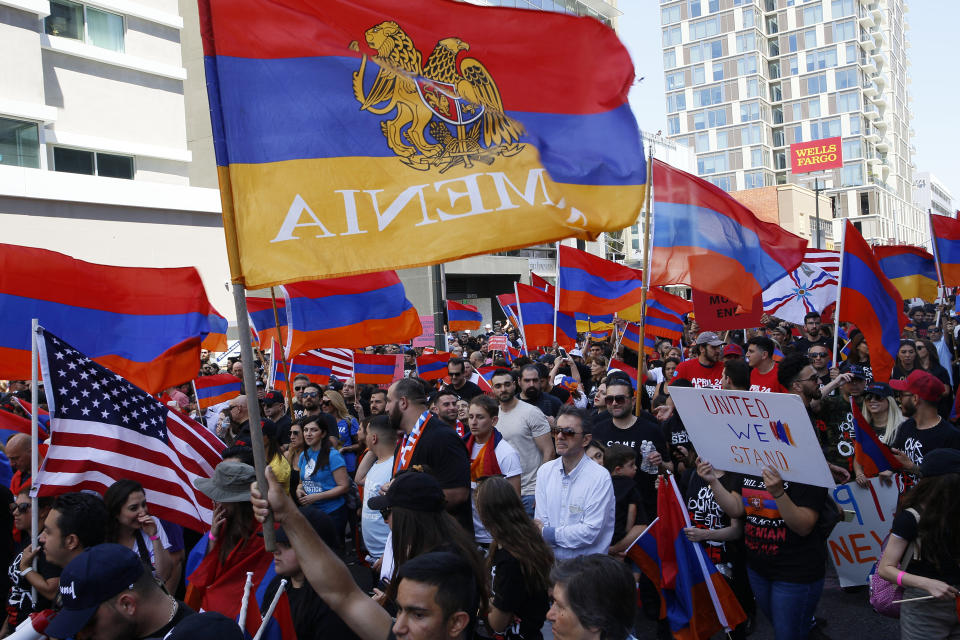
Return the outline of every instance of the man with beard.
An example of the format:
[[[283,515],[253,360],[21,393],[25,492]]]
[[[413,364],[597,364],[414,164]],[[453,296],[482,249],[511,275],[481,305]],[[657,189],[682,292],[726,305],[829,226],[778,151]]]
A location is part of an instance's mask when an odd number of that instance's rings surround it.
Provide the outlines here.
[[[461,398],[468,401],[483,393],[479,386],[469,380],[469,376],[467,372],[464,360],[458,357],[451,357],[448,363],[447,368],[451,383],[443,389],[450,390]]]
[[[832,340],[829,336],[822,334],[822,324],[821,315],[815,311],[807,313],[804,317],[804,326],[801,337],[797,338],[792,345],[795,352],[802,354],[806,354],[813,345],[820,345],[830,349],[832,346]]]
[[[470,460],[466,448],[456,433],[428,410],[424,382],[418,378],[402,378],[388,389],[386,411],[394,428],[403,432],[398,441],[395,455],[394,474],[419,465],[436,478],[445,495],[447,511],[456,518],[468,533],[473,534],[473,526],[470,496]],[[383,486],[380,493],[387,492]]]
[[[491,386],[500,405],[497,429],[519,455],[522,469],[521,482],[521,499],[528,514],[532,517],[534,513],[537,471],[541,464],[555,458],[555,449],[550,430],[550,425],[545,415],[533,405],[520,401],[516,395],[516,387],[511,372],[506,369],[497,369],[491,379]]]
[[[546,366],[541,363],[535,363],[524,366],[520,371],[519,383],[521,392],[520,399],[538,408],[547,418],[550,425],[554,425],[562,403],[558,398],[542,391],[543,381],[547,376]]]
[[[778,381],[787,393],[794,393],[800,397],[805,406],[835,481],[839,484],[845,484],[850,480],[852,467],[852,449],[848,460],[845,449],[841,452],[841,432],[847,428],[850,417],[850,406],[841,398],[829,396],[823,397],[821,393],[818,375],[805,354],[792,353],[779,363],[778,374]]]
[[[370,396],[370,416],[382,415],[385,412],[387,392],[385,390],[377,388],[373,390]]]
[[[309,383],[304,388],[301,394],[301,400],[303,407],[303,413],[301,417],[307,416],[316,417],[321,413],[322,390],[317,384]]]
[[[892,446],[895,455],[904,467],[905,471],[916,477],[920,464],[931,451],[942,448],[960,449],[960,430],[943,420],[937,410],[938,402],[944,393],[945,387],[941,381],[933,375],[920,369],[916,369],[904,380],[889,380],[890,387],[900,392],[902,414],[907,418],[898,428],[896,437]]]
[[[437,417],[441,419],[446,425],[455,430],[458,436],[462,438],[466,435],[466,427],[458,418],[459,411],[457,405],[459,398],[457,395],[448,389],[443,389],[434,394],[432,401]]]
[[[697,358],[683,361],[676,367],[674,379],[687,379],[697,388],[712,388],[719,389],[723,368],[720,362],[721,350],[723,343],[715,332],[705,332],[698,335],[695,343],[698,351]]]

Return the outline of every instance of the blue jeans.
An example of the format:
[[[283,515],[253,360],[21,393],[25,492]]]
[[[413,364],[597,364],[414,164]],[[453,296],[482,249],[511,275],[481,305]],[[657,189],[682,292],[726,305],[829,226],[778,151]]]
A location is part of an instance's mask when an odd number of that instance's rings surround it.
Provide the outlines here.
[[[768,580],[748,567],[749,581],[758,607],[772,623],[776,640],[806,640],[813,624],[815,611],[825,583],[823,578],[810,583],[800,583]]]
[[[533,518],[535,511],[535,495],[522,495],[521,500],[525,510],[530,517]]]

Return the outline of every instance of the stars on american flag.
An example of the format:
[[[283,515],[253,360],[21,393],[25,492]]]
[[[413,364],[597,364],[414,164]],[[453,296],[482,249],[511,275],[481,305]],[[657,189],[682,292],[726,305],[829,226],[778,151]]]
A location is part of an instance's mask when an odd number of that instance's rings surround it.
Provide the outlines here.
[[[47,342],[47,353],[53,354],[57,367],[51,367],[50,376],[57,403],[53,412],[58,419],[83,420],[130,429],[139,433],[167,441],[166,417],[167,409],[158,400],[107,369],[95,363],[68,345],[45,333],[44,338]]]

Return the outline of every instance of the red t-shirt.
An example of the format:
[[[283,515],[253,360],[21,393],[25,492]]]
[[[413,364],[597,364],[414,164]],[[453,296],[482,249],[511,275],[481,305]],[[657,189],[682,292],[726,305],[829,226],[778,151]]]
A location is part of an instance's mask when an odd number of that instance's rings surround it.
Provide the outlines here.
[[[691,382],[697,388],[711,388],[720,389],[720,382],[723,372],[723,367],[722,363],[716,363],[711,367],[704,367],[697,358],[682,361],[676,368],[675,379],[685,379]]]
[[[786,389],[780,385],[777,378],[778,370],[778,366],[774,365],[772,369],[765,374],[761,374],[758,369],[751,370],[750,383],[751,381],[750,391],[756,391],[782,393],[787,393]]]

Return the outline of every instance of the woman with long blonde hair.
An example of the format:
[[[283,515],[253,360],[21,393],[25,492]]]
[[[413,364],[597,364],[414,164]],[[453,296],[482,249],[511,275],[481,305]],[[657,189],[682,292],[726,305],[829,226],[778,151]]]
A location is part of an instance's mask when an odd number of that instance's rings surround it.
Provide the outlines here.
[[[359,421],[348,412],[344,398],[339,392],[327,389],[323,394],[321,401],[321,410],[332,415],[337,420],[337,434],[330,434],[344,459],[348,474],[354,474],[356,470],[357,454],[363,447],[358,443]],[[339,443],[335,442],[338,436]]]

